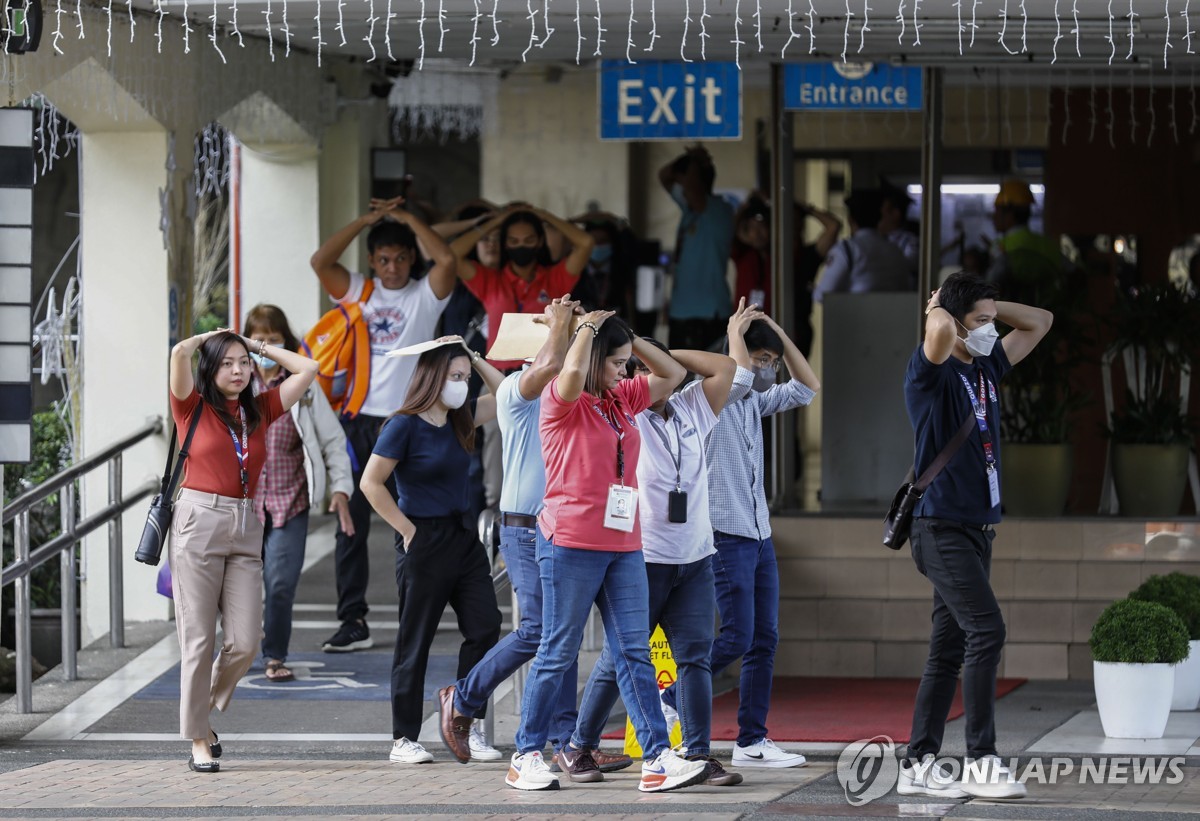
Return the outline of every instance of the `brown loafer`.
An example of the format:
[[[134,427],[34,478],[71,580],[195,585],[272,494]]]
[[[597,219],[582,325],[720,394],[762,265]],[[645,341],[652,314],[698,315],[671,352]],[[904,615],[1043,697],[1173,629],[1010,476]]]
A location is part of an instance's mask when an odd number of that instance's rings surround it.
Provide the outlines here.
[[[456,714],[454,707],[455,688],[453,684],[438,690],[439,714],[439,731],[444,744],[460,763],[468,763],[471,758],[469,739],[469,733],[472,721],[471,717]]]
[[[604,777],[590,751],[572,749],[569,744],[554,754],[553,760],[559,767],[572,781],[582,783],[592,783],[604,781]]]
[[[632,765],[633,761],[630,756],[623,754],[612,754],[603,752],[597,748],[590,751],[593,759],[601,772],[613,772],[622,770]]]
[[[719,787],[732,786],[742,783],[744,777],[739,772],[726,770],[718,760],[710,756],[699,755],[695,756],[688,756],[688,760],[699,761],[706,761],[708,768],[707,777],[704,783],[709,786],[715,786]]]

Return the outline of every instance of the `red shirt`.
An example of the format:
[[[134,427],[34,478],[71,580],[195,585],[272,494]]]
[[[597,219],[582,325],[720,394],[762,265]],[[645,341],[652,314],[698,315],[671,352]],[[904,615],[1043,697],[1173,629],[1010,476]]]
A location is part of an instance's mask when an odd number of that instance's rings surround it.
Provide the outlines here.
[[[201,416],[186,460],[181,487],[238,499],[242,498],[239,462],[230,431],[210,409],[205,409]],[[262,417],[253,434],[248,435],[248,450],[247,467],[249,479],[249,497],[254,497],[258,480],[266,460],[266,433],[270,424],[284,413],[277,387],[255,397]],[[181,445],[189,427],[193,413],[201,409],[201,397],[194,388],[188,398],[180,400],[170,393],[170,405]],[[226,405],[236,421],[238,404],[236,399],[229,399]],[[240,442],[241,434],[240,425],[234,427]]]
[[[747,306],[751,303],[751,291],[761,290],[764,296],[760,308],[769,315],[771,311],[771,254],[761,254],[754,249],[739,242],[735,242],[731,256],[736,268],[736,283],[734,299],[735,303],[742,298],[747,299]]]
[[[496,338],[504,313],[542,313],[545,307],[555,298],[571,292],[579,278],[568,272],[565,259],[552,266],[536,266],[533,280],[526,282],[512,272],[511,265],[502,270],[490,269],[475,261],[476,275],[470,280],[463,280],[466,287],[483,305],[487,313],[489,330],[487,343],[489,351]],[[505,370],[520,368],[524,362],[488,360],[498,369]]]
[[[545,505],[539,517],[542,534],[559,546],[629,553],[641,549],[640,521],[635,517],[633,531],[628,533],[603,527],[610,484],[618,483],[617,462],[618,433],[598,411],[602,411],[625,432],[621,443],[624,454],[624,484],[637,489],[637,467],[640,450],[640,436],[635,417],[651,404],[648,381],[643,375],[622,381],[601,399],[584,391],[574,403],[563,400],[557,393],[558,376],[552,380],[541,395],[539,428],[546,471]]]

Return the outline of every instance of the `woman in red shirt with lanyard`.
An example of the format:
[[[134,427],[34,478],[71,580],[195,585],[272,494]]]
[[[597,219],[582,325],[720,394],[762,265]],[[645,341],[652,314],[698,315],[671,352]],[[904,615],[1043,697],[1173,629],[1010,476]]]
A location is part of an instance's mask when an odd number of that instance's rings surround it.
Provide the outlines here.
[[[594,311],[582,317],[561,371],[542,392],[539,427],[546,469],[545,505],[536,528],[537,557],[543,589],[543,637],[524,692],[521,723],[506,783],[520,790],[558,789],[558,778],[550,772],[542,756],[563,673],[579,654],[586,619],[594,601],[601,612],[609,648],[620,648],[616,663],[618,686],[645,755],[639,789],[646,792],[670,790],[702,782],[708,772],[703,761],[687,761],[671,749],[649,652],[648,588],[638,520],[637,477],[640,437],[635,416],[653,403],[666,398],[687,372],[666,353],[633,336],[627,324],[608,311]],[[630,353],[637,353],[652,375],[622,379]]]
[[[266,428],[301,398],[316,376],[318,363],[296,353],[222,329],[183,340],[172,349],[169,375],[171,412],[178,430],[187,430],[196,414],[200,414],[174,511],[169,540],[178,636],[181,650],[180,735],[192,741],[189,769],[210,774],[218,771],[221,745],[209,722],[213,707],[226,710],[236,685],[254,660],[262,634],[262,558],[263,528],[254,512],[253,497],[265,460]],[[292,373],[281,385],[254,397],[250,351],[277,361]],[[214,668],[215,621],[219,612],[224,640]],[[200,353],[195,379],[190,366],[195,351]]]

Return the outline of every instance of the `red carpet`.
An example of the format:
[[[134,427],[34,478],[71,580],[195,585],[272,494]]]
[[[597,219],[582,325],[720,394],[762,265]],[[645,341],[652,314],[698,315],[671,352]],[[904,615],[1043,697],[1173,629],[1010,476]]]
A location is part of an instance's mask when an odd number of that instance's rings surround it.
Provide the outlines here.
[[[775,677],[768,725],[771,738],[779,742],[846,742],[885,734],[900,744],[909,740],[913,710],[919,679],[890,679],[795,677]],[[712,740],[733,741],[737,735],[738,690],[717,697],[713,706]],[[1024,683],[1025,679],[1002,679],[997,681],[997,698],[1003,697]],[[948,717],[952,720],[963,715],[961,684]],[[622,732],[604,738],[624,738]]]

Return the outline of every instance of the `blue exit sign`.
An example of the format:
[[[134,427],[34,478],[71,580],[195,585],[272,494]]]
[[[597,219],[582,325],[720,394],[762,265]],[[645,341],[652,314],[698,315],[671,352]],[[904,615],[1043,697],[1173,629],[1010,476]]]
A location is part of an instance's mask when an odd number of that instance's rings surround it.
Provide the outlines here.
[[[784,67],[785,95],[785,110],[826,111],[866,110],[871,111],[889,111],[920,110],[923,105],[923,80],[921,67],[868,63],[837,63],[790,63]]]
[[[686,63],[664,62],[647,62],[631,64],[621,60],[609,60],[601,63],[599,103],[600,139],[605,140],[737,140],[741,138],[741,73],[734,63],[700,62]]]

